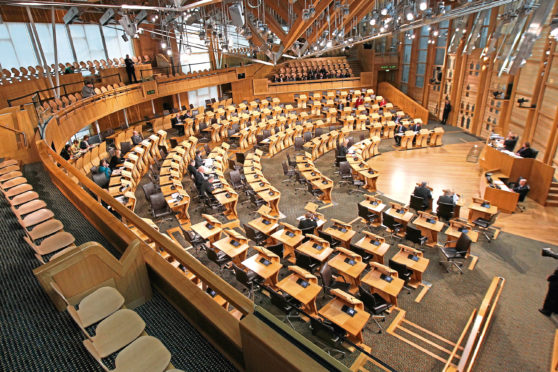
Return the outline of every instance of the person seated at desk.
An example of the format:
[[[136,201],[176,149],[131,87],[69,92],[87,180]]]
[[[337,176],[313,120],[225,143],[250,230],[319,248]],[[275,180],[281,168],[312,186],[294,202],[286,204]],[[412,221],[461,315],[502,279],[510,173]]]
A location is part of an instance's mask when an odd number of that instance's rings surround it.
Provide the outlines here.
[[[344,106],[343,102],[339,101],[336,105],[336,107],[335,107],[338,111],[342,111],[344,110]]]
[[[74,140],[71,146],[70,151],[71,149],[71,154],[73,157],[77,156],[80,152],[80,148],[79,143],[77,139],[74,139]]]
[[[131,138],[133,145],[137,145],[143,141],[143,138],[141,134],[140,135],[138,131],[133,131],[133,134]]]
[[[314,228],[314,230],[317,226],[317,223],[315,218],[313,214],[310,212],[306,212],[303,219],[300,220],[298,226],[299,229],[307,229]]]
[[[67,144],[66,144],[63,149],[60,153],[60,155],[63,159],[68,160],[71,158],[71,145]]]
[[[92,96],[96,94],[95,91],[95,89],[92,82],[87,82],[82,89],[81,94],[83,98],[87,98]]]
[[[355,107],[357,108],[362,105],[363,105],[364,101],[364,94],[363,94],[359,97],[358,97],[355,103]]]
[[[402,137],[407,129],[406,128],[402,123],[398,122],[396,128],[395,127],[395,132],[394,139],[397,146],[400,146],[401,144]]]
[[[419,197],[423,198],[423,207],[427,209],[430,205],[430,201],[432,200],[432,196],[431,191],[427,186],[427,182],[423,181],[419,186],[416,186],[413,192],[413,195]]]
[[[201,156],[201,151],[199,150],[197,150],[195,154],[194,160],[195,162],[195,167],[198,168],[202,166],[204,161],[203,162],[203,158]]]
[[[380,107],[382,107],[386,105],[387,104],[387,100],[386,102],[385,98],[382,98],[382,99],[379,104]]]
[[[120,164],[124,163],[125,160],[122,158],[120,149],[116,149],[114,152],[114,154],[111,158],[109,164],[110,169],[113,170],[117,168]]]
[[[506,151],[514,152],[513,151],[517,142],[517,136],[516,136],[511,132],[509,132],[507,137],[503,144]]]
[[[415,132],[419,132],[421,129],[421,124],[419,123],[415,123],[411,125],[409,129],[410,130]]]
[[[81,150],[86,150],[90,148],[90,145],[88,141],[89,140],[89,136],[87,135],[85,135],[80,143],[80,145],[79,146]]]
[[[214,188],[213,184],[214,180],[213,174],[212,176],[211,174],[208,178],[203,180],[200,187],[200,196],[205,196],[208,198],[213,198],[213,196],[212,192]]]
[[[102,160],[98,170],[100,174],[101,172],[104,173],[106,176],[109,180],[112,173],[112,169],[110,168],[108,163],[106,159],[104,159]]]
[[[520,194],[519,199],[520,202],[524,200],[526,196],[530,189],[529,185],[527,183],[527,179],[523,178],[520,178],[517,184],[512,188],[514,192]]]
[[[348,139],[344,139],[343,143],[339,146],[338,156],[346,159],[346,155],[347,155],[349,151],[348,148],[349,141]]]
[[[458,198],[456,196],[452,191],[448,190],[444,190],[444,193],[440,196],[438,200],[438,204],[441,203],[443,203],[451,205],[455,205],[456,202]]]
[[[535,158],[536,154],[535,154],[534,150],[531,149],[530,144],[529,142],[525,142],[521,148],[515,153],[523,158]]]
[[[194,177],[195,184],[197,188],[201,193],[201,188],[204,181],[206,181],[206,178],[204,174],[205,172],[205,170],[203,166],[199,166],[201,167],[198,167],[197,171],[194,176],[195,178]]]
[[[197,172],[196,163],[194,159],[192,159],[189,163],[188,168],[187,166],[188,173],[189,173],[191,177],[195,179],[195,176]]]

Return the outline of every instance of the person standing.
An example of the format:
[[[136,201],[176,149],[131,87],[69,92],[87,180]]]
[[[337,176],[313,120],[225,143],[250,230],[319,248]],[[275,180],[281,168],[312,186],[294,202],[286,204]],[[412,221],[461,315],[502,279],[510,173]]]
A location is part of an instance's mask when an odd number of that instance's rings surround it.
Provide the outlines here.
[[[552,274],[547,277],[547,281],[549,282],[547,294],[542,308],[538,310],[544,315],[549,317],[553,313],[558,313],[558,269],[556,269],[553,274]]]
[[[446,124],[450,113],[452,109],[452,106],[450,102],[448,97],[446,97],[443,112],[442,119],[441,123],[444,125]]]
[[[124,59],[126,71],[128,76],[129,83],[132,83],[132,76],[133,78],[133,82],[137,83],[138,81],[135,74],[135,70],[134,63],[127,53],[125,60]]]

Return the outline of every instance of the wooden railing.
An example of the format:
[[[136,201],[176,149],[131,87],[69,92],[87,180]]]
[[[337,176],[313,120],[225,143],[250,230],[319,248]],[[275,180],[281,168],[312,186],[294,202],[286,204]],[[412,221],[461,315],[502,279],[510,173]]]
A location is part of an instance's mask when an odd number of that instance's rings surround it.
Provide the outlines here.
[[[420,118],[425,124],[428,123],[429,114],[428,109],[422,106],[404,93],[399,90],[392,85],[386,82],[381,82],[378,86],[378,90],[377,95],[384,97],[387,101],[392,103],[400,108],[407,114],[414,118]]]

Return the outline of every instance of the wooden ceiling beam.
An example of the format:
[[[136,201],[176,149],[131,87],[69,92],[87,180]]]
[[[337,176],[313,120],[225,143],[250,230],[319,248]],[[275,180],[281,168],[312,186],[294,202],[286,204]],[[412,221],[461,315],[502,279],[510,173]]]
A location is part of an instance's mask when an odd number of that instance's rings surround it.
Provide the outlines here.
[[[269,26],[270,30],[283,42],[286,36],[286,33],[285,33],[280,25],[270,13],[266,10],[265,19],[265,23]],[[258,13],[257,9],[248,8],[252,13],[253,15],[257,17]]]
[[[264,0],[265,5],[270,8],[278,14],[285,23],[286,24],[288,24],[289,19],[288,18],[288,7],[280,0]],[[278,3],[281,2],[281,4]]]
[[[355,18],[357,23],[361,21],[364,16],[365,16],[373,10],[375,3],[375,1],[369,1],[371,2],[363,1],[361,5],[360,9],[355,11],[354,16],[351,11],[351,13],[347,19],[347,20],[346,24],[344,21],[344,25],[345,29],[344,28],[345,33],[349,30],[352,23],[352,19]]]
[[[284,50],[287,51],[294,43],[314,22],[322,13],[332,2],[334,0],[313,0],[312,3],[315,9],[315,15],[307,21],[302,20],[302,13],[300,12],[298,17],[291,29],[287,35],[286,39],[283,44],[284,46]]]

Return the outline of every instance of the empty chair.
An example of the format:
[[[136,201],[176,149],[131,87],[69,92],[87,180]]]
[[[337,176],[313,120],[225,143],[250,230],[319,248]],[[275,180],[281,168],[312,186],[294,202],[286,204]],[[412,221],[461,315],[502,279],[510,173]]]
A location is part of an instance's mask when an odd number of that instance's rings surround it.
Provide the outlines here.
[[[295,172],[294,168],[289,167],[287,161],[283,161],[282,164],[283,173],[287,178],[282,181],[283,182],[291,182],[295,176]]]
[[[28,231],[30,231],[32,227],[53,218],[55,214],[51,210],[44,208],[29,214],[19,221],[21,226]]]
[[[12,198],[9,202],[12,207],[16,207],[20,205],[24,204],[32,200],[38,199],[39,197],[38,193],[34,191],[28,191],[23,193],[22,193]]]
[[[15,178],[21,177],[23,175],[21,171],[11,171],[0,176],[0,182],[4,183],[5,182]]]
[[[392,215],[385,213],[387,212],[382,212],[382,226],[383,226],[387,229],[390,234],[392,238],[396,237],[400,237],[397,235],[402,227],[401,223],[396,222]]]
[[[407,225],[406,230],[405,239],[417,244],[421,247],[426,243],[427,239],[427,237],[423,236],[420,230],[409,225]]]
[[[350,284],[346,282],[344,277],[341,275],[335,275],[336,277],[335,279],[333,274],[337,274],[335,269],[331,267],[328,263],[325,263],[320,270],[320,278],[321,278],[324,295],[329,294],[331,289],[336,288],[340,288],[345,290],[349,290]],[[337,277],[343,280],[342,282],[336,280]]]
[[[17,208],[13,207],[14,206],[11,207],[13,212],[16,216],[19,219],[23,218],[24,215],[34,212],[43,208],[46,208],[46,204],[43,200],[37,199],[35,199],[21,205]]]
[[[405,284],[409,282],[412,276],[412,271],[410,270],[404,265],[390,259],[387,265],[398,273],[398,277],[404,280]],[[403,287],[407,289],[408,293],[410,293],[410,288],[406,286]]]
[[[33,227],[31,231],[27,230],[26,231],[27,236],[33,241],[44,238],[57,232],[63,229],[63,225],[62,222],[56,219],[49,219],[49,220],[39,224]]]
[[[202,249],[204,250],[208,249],[207,244],[206,246],[207,241],[193,231],[191,230],[186,230],[182,229],[182,230],[184,234],[183,234],[186,240],[190,245],[196,249],[196,252],[199,252],[201,248]]]
[[[10,160],[5,160],[1,162],[0,163],[0,169],[2,169],[11,166],[17,166],[19,165],[19,161],[12,159],[8,159]]]
[[[457,268],[462,275],[463,273],[461,267],[463,265],[463,261],[467,258],[472,241],[467,235],[462,233],[458,239],[451,241],[447,241],[443,248],[441,246],[440,250],[442,254],[446,259],[446,261]],[[452,243],[456,243],[455,247],[448,247]],[[446,268],[449,273],[449,270],[447,266]],[[444,263],[444,260],[439,262]]]
[[[367,251],[353,244],[350,244],[350,250],[355,253],[362,257],[362,261],[366,263],[368,263],[373,257],[373,255]]]
[[[490,219],[485,219],[480,217],[473,221],[472,222],[473,224],[479,228],[479,229],[483,234],[489,243],[490,243],[492,239],[494,239],[495,234],[489,235],[489,232],[492,224],[495,222],[496,218],[499,213],[495,213],[497,214],[492,215]]]
[[[156,193],[151,195],[149,200],[151,205],[151,214],[155,219],[170,215],[172,211],[169,207],[164,197],[163,193]]]
[[[279,244],[270,245],[266,246],[266,250],[267,249],[275,254],[279,257],[283,257],[283,250],[284,248],[283,243],[277,243]]]
[[[385,315],[383,315],[392,305],[386,301],[383,297],[376,293],[372,293],[359,286],[359,292],[360,298],[364,305],[372,314],[372,318],[379,328],[378,333],[382,333],[383,328],[382,328],[377,319],[382,319],[382,321],[385,321]]]
[[[28,236],[24,236],[24,239],[31,248],[36,252],[36,256],[40,261],[44,263],[44,259],[41,257],[51,253],[74,246],[75,239],[73,235],[67,232],[62,231],[48,237],[41,241],[39,245],[35,244]]]
[[[71,305],[67,305],[67,310],[71,317],[82,330],[87,337],[91,336],[86,330],[86,328],[98,322],[112,314],[121,308],[125,301],[124,297],[120,294],[118,290],[112,287],[106,286],[96,290],[82,299],[79,304],[77,309]]]
[[[3,168],[0,168],[0,175],[2,175],[15,171],[19,171],[21,170],[18,165],[10,165]]]
[[[334,248],[340,245],[341,242],[333,238],[328,234],[322,231],[323,230],[318,230],[318,236],[323,239],[329,242],[331,248]]]
[[[206,251],[207,257],[209,260],[213,262],[219,266],[221,273],[223,268],[223,267],[228,264],[231,260],[231,258],[224,253],[225,252],[219,251],[217,252],[212,249],[207,249]]]
[[[372,212],[367,208],[366,207],[361,205],[362,204],[357,204],[358,208],[358,216],[364,219],[366,224],[370,225],[372,223],[376,221],[379,217],[380,216]]]
[[[294,147],[296,152],[300,152],[304,151],[304,146],[303,148],[304,142],[304,141],[302,137],[295,137],[294,142]]]
[[[246,237],[256,243],[256,245],[264,245],[265,241],[267,240],[267,236],[264,234],[256,230],[250,226],[243,223],[243,227],[246,233]]]
[[[256,208],[260,208],[259,207],[266,204],[266,202],[262,199],[258,197],[257,196],[254,192],[250,190],[250,191],[248,194],[250,201]]]
[[[97,360],[105,358],[128,345],[140,336],[145,328],[145,323],[139,315],[135,311],[128,309],[120,309],[100,322],[95,329],[95,336],[83,341],[83,343],[88,352]]]
[[[142,189],[147,200],[148,201],[150,202],[151,200],[151,195],[152,195],[158,192],[157,191],[155,184],[151,182],[148,183],[143,185],[142,184]]]
[[[26,184],[21,184],[17,186],[11,188],[4,193],[4,196],[9,199],[26,192],[33,190],[33,188],[30,184],[24,183]]]
[[[257,274],[251,270],[245,271],[233,263],[232,265],[236,280],[248,289],[249,293],[248,297],[255,301],[254,295],[255,297],[254,290],[254,285],[256,284]]]
[[[293,329],[294,327],[290,319],[300,319],[300,316],[298,314],[298,310],[302,305],[296,300],[287,295],[284,295],[268,287],[266,289],[270,295],[271,303],[279,309],[286,314],[285,319],[290,324]]]
[[[317,337],[321,340],[325,342],[325,346],[331,348],[326,351],[330,354],[333,352],[338,353],[340,359],[344,358],[345,352],[341,350],[344,339],[346,332],[339,327],[337,327],[332,323],[328,321],[312,317],[310,319],[310,326],[313,335]]]
[[[312,273],[319,265],[319,262],[313,258],[296,250],[295,249],[295,253],[296,265]]]
[[[106,371],[122,372],[126,371],[143,372],[161,372],[167,370],[171,359],[171,354],[158,338],[150,336],[141,336],[125,348],[116,356],[115,363],[115,369],[110,370],[104,365],[100,359],[96,359]]]

